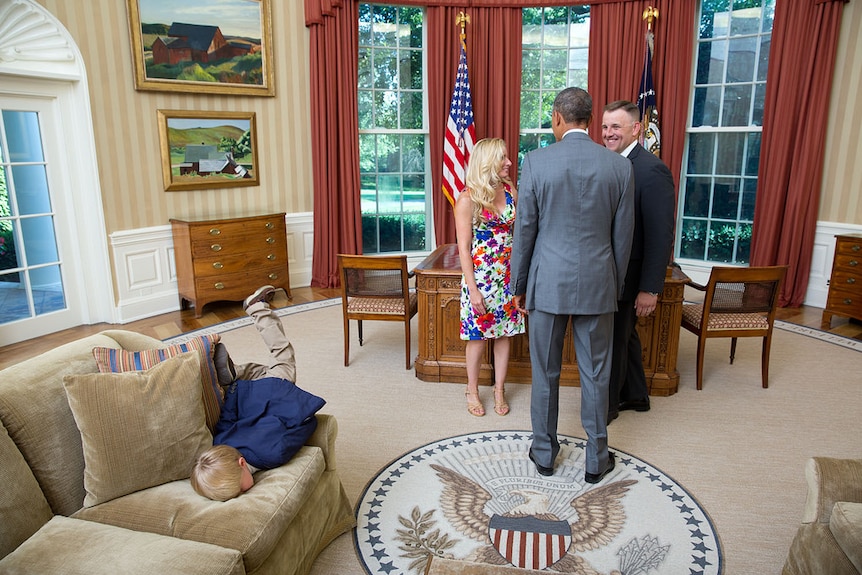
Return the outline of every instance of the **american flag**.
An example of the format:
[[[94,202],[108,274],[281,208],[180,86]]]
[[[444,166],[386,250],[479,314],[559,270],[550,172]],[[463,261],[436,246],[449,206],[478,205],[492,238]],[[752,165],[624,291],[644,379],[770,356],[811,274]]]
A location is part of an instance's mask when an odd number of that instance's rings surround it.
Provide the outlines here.
[[[450,203],[454,204],[465,184],[465,176],[466,168],[475,140],[475,130],[466,56],[466,44],[463,38],[461,40],[460,57],[445,135],[442,189]]]
[[[656,94],[653,82],[652,65],[652,55],[654,43],[654,34],[648,31],[646,39],[646,48],[644,62],[637,101],[641,116],[641,122],[644,129],[642,133],[642,143],[644,147],[655,155],[660,156],[661,147],[659,119],[657,108]]]

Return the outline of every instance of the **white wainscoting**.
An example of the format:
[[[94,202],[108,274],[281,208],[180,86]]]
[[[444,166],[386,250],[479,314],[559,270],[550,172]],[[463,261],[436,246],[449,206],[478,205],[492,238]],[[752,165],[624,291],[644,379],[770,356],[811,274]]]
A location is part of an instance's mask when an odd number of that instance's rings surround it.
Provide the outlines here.
[[[117,283],[117,311],[115,316],[120,324],[178,310],[179,300],[175,267],[171,225],[154,227],[116,232],[110,235],[110,242],[113,254],[114,275]],[[286,219],[290,280],[291,287],[301,287],[310,285],[312,272],[313,231],[313,213],[286,214]]]

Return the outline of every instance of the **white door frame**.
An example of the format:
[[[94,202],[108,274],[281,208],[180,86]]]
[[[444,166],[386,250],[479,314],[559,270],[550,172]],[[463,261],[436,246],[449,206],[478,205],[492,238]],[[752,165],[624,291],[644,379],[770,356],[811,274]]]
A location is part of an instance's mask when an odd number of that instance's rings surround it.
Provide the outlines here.
[[[63,246],[65,278],[76,283],[77,301],[68,301],[67,306],[80,310],[80,324],[116,323],[116,310],[95,143],[86,71],[79,49],[65,27],[51,14],[33,0],[0,0],[0,93],[9,96],[52,100],[56,113],[55,126],[51,128],[60,139],[51,145],[61,156],[53,160],[63,169],[62,182],[52,182],[52,197],[63,204],[55,208],[74,240]],[[12,328],[14,323],[0,326],[0,346],[21,341],[70,327],[66,325],[41,327],[33,332]]]

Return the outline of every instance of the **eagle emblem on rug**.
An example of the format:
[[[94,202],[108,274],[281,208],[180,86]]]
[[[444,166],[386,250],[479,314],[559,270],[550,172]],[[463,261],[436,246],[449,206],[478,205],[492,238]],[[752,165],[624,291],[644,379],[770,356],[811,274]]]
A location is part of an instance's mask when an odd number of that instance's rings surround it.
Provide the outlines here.
[[[638,482],[630,479],[617,481],[574,495],[568,502],[571,518],[567,520],[561,518],[550,509],[549,495],[543,491],[527,488],[518,488],[507,491],[509,509],[501,513],[488,513],[485,506],[494,498],[487,489],[476,481],[452,469],[436,464],[431,464],[444,486],[439,505],[447,519],[456,530],[469,538],[485,544],[475,550],[467,559],[471,561],[539,570],[549,568],[558,572],[590,575],[599,573],[578,553],[608,545],[621,531],[627,518],[622,501],[631,486]]]

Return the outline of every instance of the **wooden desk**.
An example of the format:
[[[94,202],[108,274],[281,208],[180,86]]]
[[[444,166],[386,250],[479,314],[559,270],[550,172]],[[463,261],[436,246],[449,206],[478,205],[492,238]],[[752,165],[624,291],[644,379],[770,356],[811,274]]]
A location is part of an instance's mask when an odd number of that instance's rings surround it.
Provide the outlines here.
[[[418,296],[419,335],[418,355],[414,363],[416,377],[424,381],[441,381],[466,384],[465,342],[460,339],[460,289],[461,273],[456,244],[447,244],[439,247],[414,269]],[[643,347],[643,362],[650,395],[657,396],[668,396],[677,392],[679,380],[677,361],[684,285],[688,278],[680,269],[669,266],[663,293],[659,296],[657,310],[651,316],[639,319],[637,327]],[[531,373],[528,334],[513,337],[507,380],[514,383],[531,383]],[[579,376],[570,326],[567,330],[560,385],[579,385]],[[492,346],[489,342],[484,353],[480,373],[480,384],[493,384]]]

